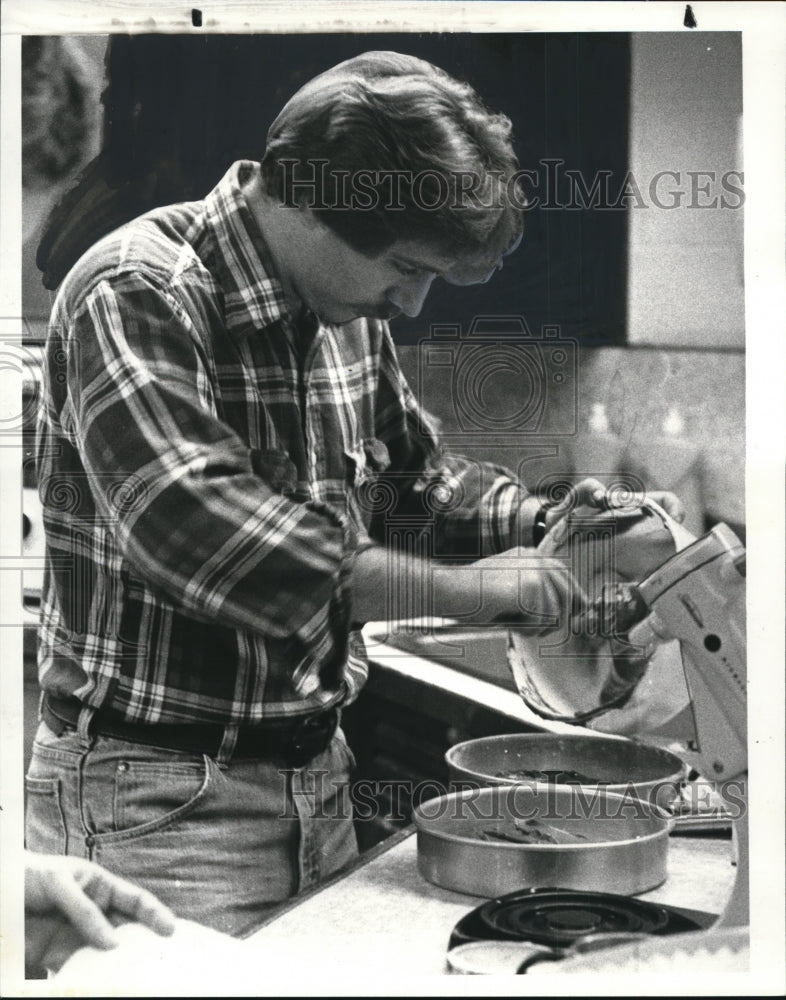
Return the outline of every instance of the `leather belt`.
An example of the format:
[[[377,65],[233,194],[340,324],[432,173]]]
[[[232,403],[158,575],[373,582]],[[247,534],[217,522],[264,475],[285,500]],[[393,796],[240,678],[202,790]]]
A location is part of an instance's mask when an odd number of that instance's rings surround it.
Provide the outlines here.
[[[271,720],[258,724],[240,726],[232,758],[268,758],[281,756],[289,766],[301,767],[329,746],[338,724],[339,712],[334,708],[324,712],[289,719]],[[212,724],[130,723],[108,710],[95,710],[89,726],[89,732],[156,747],[202,754],[215,758],[218,754],[226,727]],[[77,698],[60,698],[45,694],[42,700],[41,716],[56,736],[68,729],[76,729],[83,705]]]

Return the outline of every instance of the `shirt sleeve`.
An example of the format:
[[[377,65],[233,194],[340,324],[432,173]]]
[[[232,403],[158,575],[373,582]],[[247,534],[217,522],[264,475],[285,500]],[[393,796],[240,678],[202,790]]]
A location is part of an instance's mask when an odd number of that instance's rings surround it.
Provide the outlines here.
[[[206,350],[179,298],[149,277],[133,274],[102,280],[84,297],[69,319],[68,356],[68,403],[73,439],[82,459],[100,516],[108,521],[125,558],[142,579],[194,616],[280,638],[294,635],[313,646],[339,622],[350,623],[349,582],[354,540],[346,519],[326,504],[292,502],[254,472],[250,449],[217,414]],[[134,503],[117,504],[118,486],[125,484]]]
[[[532,545],[532,514],[537,504],[523,483],[507,468],[449,452],[441,445],[438,421],[419,405],[400,368],[389,333],[383,340],[377,401],[377,434],[386,443],[394,471],[388,477],[397,502],[384,513],[398,522],[402,517],[421,522],[423,532],[430,536],[431,553],[435,558],[454,557],[470,560],[502,552],[514,547]],[[384,541],[386,524],[378,517],[372,531],[378,541]]]

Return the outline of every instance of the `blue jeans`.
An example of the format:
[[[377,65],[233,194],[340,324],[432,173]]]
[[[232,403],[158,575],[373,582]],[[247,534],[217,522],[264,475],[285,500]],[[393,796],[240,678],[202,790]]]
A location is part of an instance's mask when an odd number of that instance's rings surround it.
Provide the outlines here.
[[[26,847],[35,852],[75,855],[91,859],[153,892],[178,915],[238,937],[251,932],[274,905],[321,881],[358,855],[349,794],[349,773],[355,761],[339,728],[327,749],[301,769],[288,768],[282,760],[233,759],[221,766],[211,757],[151,747],[100,735],[84,735],[69,729],[57,737],[43,721],[38,728],[26,782]]]

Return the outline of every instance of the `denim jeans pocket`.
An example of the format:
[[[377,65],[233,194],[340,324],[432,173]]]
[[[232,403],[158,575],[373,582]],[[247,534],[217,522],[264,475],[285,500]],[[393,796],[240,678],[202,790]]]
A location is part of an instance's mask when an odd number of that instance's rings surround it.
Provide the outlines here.
[[[56,778],[38,778],[27,775],[25,779],[26,798],[26,848],[37,853],[65,854],[67,849],[67,834],[60,793],[60,780]]]
[[[129,748],[127,752],[86,761],[83,788],[83,811],[92,839],[95,843],[131,839],[169,827],[195,811],[203,801],[214,779],[215,766],[208,757],[193,757],[183,760],[144,759],[144,754]]]
[[[154,821],[175,817],[196,803],[205,792],[209,774],[204,763],[171,765],[140,762],[122,762],[118,765],[115,785],[114,808],[116,830],[132,830]]]

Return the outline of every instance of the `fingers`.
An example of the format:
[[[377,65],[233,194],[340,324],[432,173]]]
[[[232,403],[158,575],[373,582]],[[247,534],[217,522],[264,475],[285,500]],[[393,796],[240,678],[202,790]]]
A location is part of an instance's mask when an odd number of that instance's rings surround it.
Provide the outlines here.
[[[553,589],[554,599],[558,604],[560,609],[560,621],[564,621],[566,616],[571,618],[583,613],[588,607],[588,598],[576,579],[566,566],[560,566],[559,570],[554,569],[550,570],[550,584]]]
[[[96,901],[106,913],[118,914],[141,923],[157,933],[167,937],[175,931],[175,918],[171,911],[165,906],[151,893],[101,868],[96,868],[89,873],[89,881],[84,888]]]
[[[545,560],[539,568],[529,570],[523,578],[519,601],[520,610],[524,612],[524,620],[528,630],[537,635],[545,635],[562,629],[572,617],[580,614],[586,609],[588,602],[587,596],[567,567],[555,561]]]
[[[660,505],[669,516],[679,523],[683,523],[686,515],[686,511],[684,505],[676,495],[667,491],[654,491],[649,494],[650,498]]]
[[[608,490],[600,480],[589,477],[570,487],[564,498],[559,502],[547,507],[545,522],[546,529],[550,530],[573,511],[576,507],[589,507],[601,510],[607,510],[620,506],[620,501],[617,493]]]
[[[52,904],[69,922],[78,932],[85,942],[99,948],[106,949],[116,947],[117,941],[113,928],[99,906],[86,893],[76,879],[59,873],[54,876],[50,895]]]
[[[590,477],[573,484],[565,484],[562,489],[563,495],[558,501],[545,504],[550,508],[550,512],[557,515],[566,513],[578,506],[591,506],[605,508],[609,502],[607,490],[603,483],[598,479]]]
[[[162,936],[169,936],[175,932],[175,917],[173,913],[149,892],[127,884],[123,884],[117,887],[113,895],[113,907],[135,920],[143,924]]]
[[[547,518],[547,528],[551,526],[576,507],[583,506],[595,507],[602,510],[633,509],[640,508],[647,498],[660,505],[668,515],[679,523],[683,522],[686,515],[685,507],[678,497],[670,491],[653,490],[646,493],[617,488],[607,489],[601,481],[592,477],[588,477],[571,487],[565,499],[550,508]]]
[[[605,486],[598,479],[592,478],[588,478],[578,483],[576,487],[576,501],[578,505],[582,504],[601,508],[605,508],[609,504],[608,494]]]
[[[26,851],[25,872],[25,901],[27,943],[32,959],[46,958],[47,966],[53,968],[53,940],[58,942],[57,956],[59,961],[82,943],[100,949],[112,949],[119,943],[113,925],[126,921],[138,921],[162,936],[171,935],[175,929],[175,916],[150,893],[88,861],[72,857],[37,855]]]
[[[86,943],[81,934],[60,915],[50,916],[27,916],[25,920],[25,964],[27,969],[36,976],[49,972],[56,973],[71,955]]]
[[[57,933],[63,926],[63,922],[59,919],[48,916],[27,915],[25,921],[24,935],[25,949],[25,964],[28,969],[33,970],[37,973],[46,971],[45,958],[50,947],[51,942]]]
[[[563,497],[556,502],[546,504],[545,523],[546,531],[550,530],[576,507],[581,506],[587,506],[603,508],[606,504],[606,489],[598,479],[588,478],[568,487]]]

